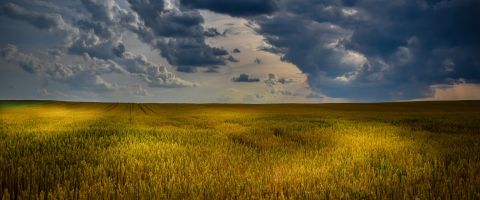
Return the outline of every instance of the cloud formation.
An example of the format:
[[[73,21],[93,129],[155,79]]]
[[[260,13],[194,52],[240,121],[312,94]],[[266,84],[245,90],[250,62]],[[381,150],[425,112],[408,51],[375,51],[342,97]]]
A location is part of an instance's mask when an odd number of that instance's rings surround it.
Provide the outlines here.
[[[246,74],[242,73],[244,74],[241,74],[237,77],[233,77],[232,80],[234,82],[259,82],[260,80],[259,78],[255,78],[250,76],[251,75]]]
[[[228,52],[224,49],[212,47],[205,43],[205,37],[215,33],[210,29],[205,30],[202,25],[204,19],[197,10],[184,9],[181,5],[171,5],[171,9],[166,7],[163,1],[135,0],[128,0],[132,8],[138,15],[144,23],[145,27],[135,30],[143,41],[160,50],[162,56],[166,58],[172,66],[176,66],[178,71],[187,72],[195,72],[197,67],[206,67],[224,65],[227,58]]]
[[[102,74],[121,73],[125,71],[114,63],[105,62],[101,60],[88,58],[90,60],[84,63],[90,63],[90,65],[79,64],[77,65],[66,65],[59,63],[54,63],[48,62],[33,55],[20,52],[16,46],[12,45],[8,45],[4,48],[0,49],[0,53],[1,57],[11,63],[16,64],[21,67],[24,71],[44,78],[48,78],[49,81],[54,81],[66,84],[75,89],[87,89],[101,92],[112,91],[117,88],[117,85],[105,81],[101,76]]]
[[[226,14],[239,17],[246,16],[253,16],[261,14],[269,14],[273,12],[277,9],[276,0],[180,0],[181,4],[189,8],[206,9],[219,13]]]
[[[5,59],[7,62],[15,64],[19,66],[25,71],[29,73],[34,74],[38,73],[44,69],[45,67],[41,61],[41,60],[37,58],[32,55],[19,52],[17,47],[13,45],[10,44],[5,47],[1,49],[0,50],[0,54],[1,58]]]
[[[444,83],[449,79],[463,78],[469,82],[478,83],[480,79],[480,58],[477,53],[480,49],[479,38],[475,35],[480,35],[480,28],[473,19],[480,18],[480,3],[474,0],[452,1],[411,1],[405,0],[385,2],[378,6],[379,2],[374,0],[346,1],[329,0],[321,3],[309,0],[284,0],[280,2],[279,11],[268,17],[257,17],[258,33],[264,35],[268,43],[272,45],[271,51],[283,55],[282,59],[298,66],[300,70],[308,75],[308,81],[311,87],[332,97],[342,97],[360,100],[381,100],[406,99],[431,95],[430,85]]]
[[[279,78],[274,74],[270,73],[267,78],[264,82],[268,89],[271,94],[279,94],[286,95],[290,95],[294,94],[290,91],[286,90],[284,86],[283,85],[291,82],[293,81],[285,78]]]
[[[10,64],[18,66],[26,72],[45,79],[46,83],[57,82],[79,90],[91,89],[98,93],[135,88],[139,95],[149,93],[149,89],[161,87],[166,88],[192,87],[199,84],[178,78],[172,71],[176,70],[180,76],[193,77],[201,75],[179,73],[211,72],[220,73],[223,65],[242,66],[231,54],[236,54],[240,59],[256,63],[260,67],[265,66],[262,60],[272,62],[269,58],[251,54],[250,49],[240,45],[244,54],[236,48],[229,52],[219,45],[244,32],[231,33],[231,27],[215,27],[205,26],[209,15],[199,9],[232,16],[227,19],[243,20],[249,27],[262,36],[267,45],[259,44],[261,50],[280,55],[282,60],[293,64],[306,75],[308,84],[314,91],[305,98],[329,97],[363,101],[382,101],[427,98],[438,93],[438,85],[455,85],[456,81],[461,80],[468,84],[480,83],[480,27],[477,22],[480,17],[480,2],[476,0],[421,0],[417,1],[401,0],[382,2],[375,0],[327,0],[323,1],[309,0],[106,0],[47,1],[5,0],[0,3],[0,33],[5,34],[0,37],[0,58]],[[283,89],[291,80],[270,75],[263,81],[272,94],[299,94]],[[132,36],[136,43],[142,43],[163,58],[160,62],[169,62],[166,66],[159,64],[159,60],[132,44]],[[235,82],[260,82],[260,78],[253,78],[247,74],[241,74],[231,80]],[[110,76],[121,76],[131,81],[113,81]],[[22,31],[27,26],[38,31],[41,36],[34,32]],[[240,46],[237,40],[226,46],[229,50],[235,45]],[[24,38],[16,41],[16,32]],[[220,22],[222,15],[214,15]],[[48,33],[51,38],[43,39]]]
[[[43,29],[66,29],[67,24],[64,21],[61,15],[53,13],[46,13],[28,10],[14,3],[6,3],[0,6],[0,10],[2,14],[11,18],[26,21],[31,24],[38,28]]]
[[[102,75],[113,73],[123,74],[144,81],[149,87],[185,87],[194,86],[195,84],[178,78],[172,73],[167,71],[166,67],[154,64],[149,61],[142,55],[136,55],[128,51],[123,43],[123,39],[126,31],[130,31],[144,38],[151,37],[150,41],[162,41],[167,40],[156,35],[155,31],[160,32],[159,28],[146,26],[147,21],[142,21],[137,13],[121,7],[113,0],[104,1],[82,0],[77,4],[79,13],[60,12],[58,8],[68,8],[64,2],[51,3],[47,2],[39,5],[26,3],[22,1],[14,2],[8,2],[0,6],[3,16],[13,19],[26,22],[39,29],[46,29],[52,32],[61,32],[65,38],[63,45],[49,50],[53,55],[53,59],[40,55],[35,55],[21,52],[15,45],[7,45],[2,50],[2,58],[9,62],[17,65],[27,72],[38,75],[50,81],[62,82],[76,89],[86,89],[91,88],[98,92],[111,91],[115,89],[124,87],[109,83],[103,79]],[[172,18],[163,19],[167,23],[175,23],[171,21],[179,20],[178,24],[188,24],[184,27],[190,27],[192,34],[196,34],[199,25],[194,18],[200,17],[196,15],[175,18],[175,13]],[[178,36],[184,37],[184,28],[163,30],[162,35],[171,37]],[[60,57],[74,55],[84,58],[79,62],[75,63],[68,63]],[[198,44],[206,46],[201,40],[204,36],[199,36]],[[178,49],[169,49],[169,51],[180,50],[183,46]],[[188,26],[194,22],[196,27]],[[198,22],[202,22],[201,16]],[[172,44],[171,41],[164,44]],[[175,27],[176,23],[170,26]]]

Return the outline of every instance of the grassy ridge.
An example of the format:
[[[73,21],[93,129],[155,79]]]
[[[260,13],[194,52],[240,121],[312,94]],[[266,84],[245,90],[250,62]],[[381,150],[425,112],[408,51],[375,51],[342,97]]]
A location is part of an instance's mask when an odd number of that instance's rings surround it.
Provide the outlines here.
[[[206,199],[258,199],[299,198],[324,199],[355,198],[410,199],[417,198],[480,199],[480,101],[460,101],[456,102],[422,102],[371,104],[275,105],[219,105],[78,103],[50,102],[12,107],[0,110],[0,196],[7,199],[11,198],[110,199],[177,199],[181,198]],[[1,101],[2,105],[17,105],[22,103]]]

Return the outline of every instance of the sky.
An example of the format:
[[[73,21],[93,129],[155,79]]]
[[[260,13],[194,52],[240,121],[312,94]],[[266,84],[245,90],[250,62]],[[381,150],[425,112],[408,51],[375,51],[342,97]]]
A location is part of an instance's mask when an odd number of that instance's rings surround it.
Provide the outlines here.
[[[380,102],[387,101],[480,99],[480,1],[474,0],[209,0],[0,0],[0,99],[41,99],[81,101],[188,103],[312,103],[335,102]]]

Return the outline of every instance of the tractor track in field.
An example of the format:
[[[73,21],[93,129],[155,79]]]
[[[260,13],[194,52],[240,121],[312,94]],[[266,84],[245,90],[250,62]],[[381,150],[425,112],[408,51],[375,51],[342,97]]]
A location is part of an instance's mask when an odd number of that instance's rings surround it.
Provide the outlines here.
[[[148,115],[147,111],[145,110],[141,104],[137,104],[137,105],[142,112],[146,115]]]
[[[154,115],[158,115],[158,113],[156,113],[153,109],[148,106],[149,105],[144,104],[143,107],[150,111],[150,112],[156,114]]]
[[[131,125],[132,121],[132,111],[133,105],[131,104],[128,105],[129,109],[129,122]]]
[[[118,104],[114,103],[116,104],[111,104],[107,105],[104,111],[105,112],[109,112],[117,108],[118,106]]]
[[[148,115],[158,115],[158,113],[157,113],[151,108],[147,105],[143,104],[136,104],[138,107],[143,113],[143,114]]]

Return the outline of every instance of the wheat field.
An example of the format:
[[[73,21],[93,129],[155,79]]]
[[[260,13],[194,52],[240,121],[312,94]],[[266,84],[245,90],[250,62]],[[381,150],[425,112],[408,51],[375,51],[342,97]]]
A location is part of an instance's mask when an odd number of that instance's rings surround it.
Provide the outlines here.
[[[383,103],[373,104],[291,104],[269,105],[176,104],[86,103],[42,101],[0,101],[0,196],[4,199],[480,199],[480,101]]]

